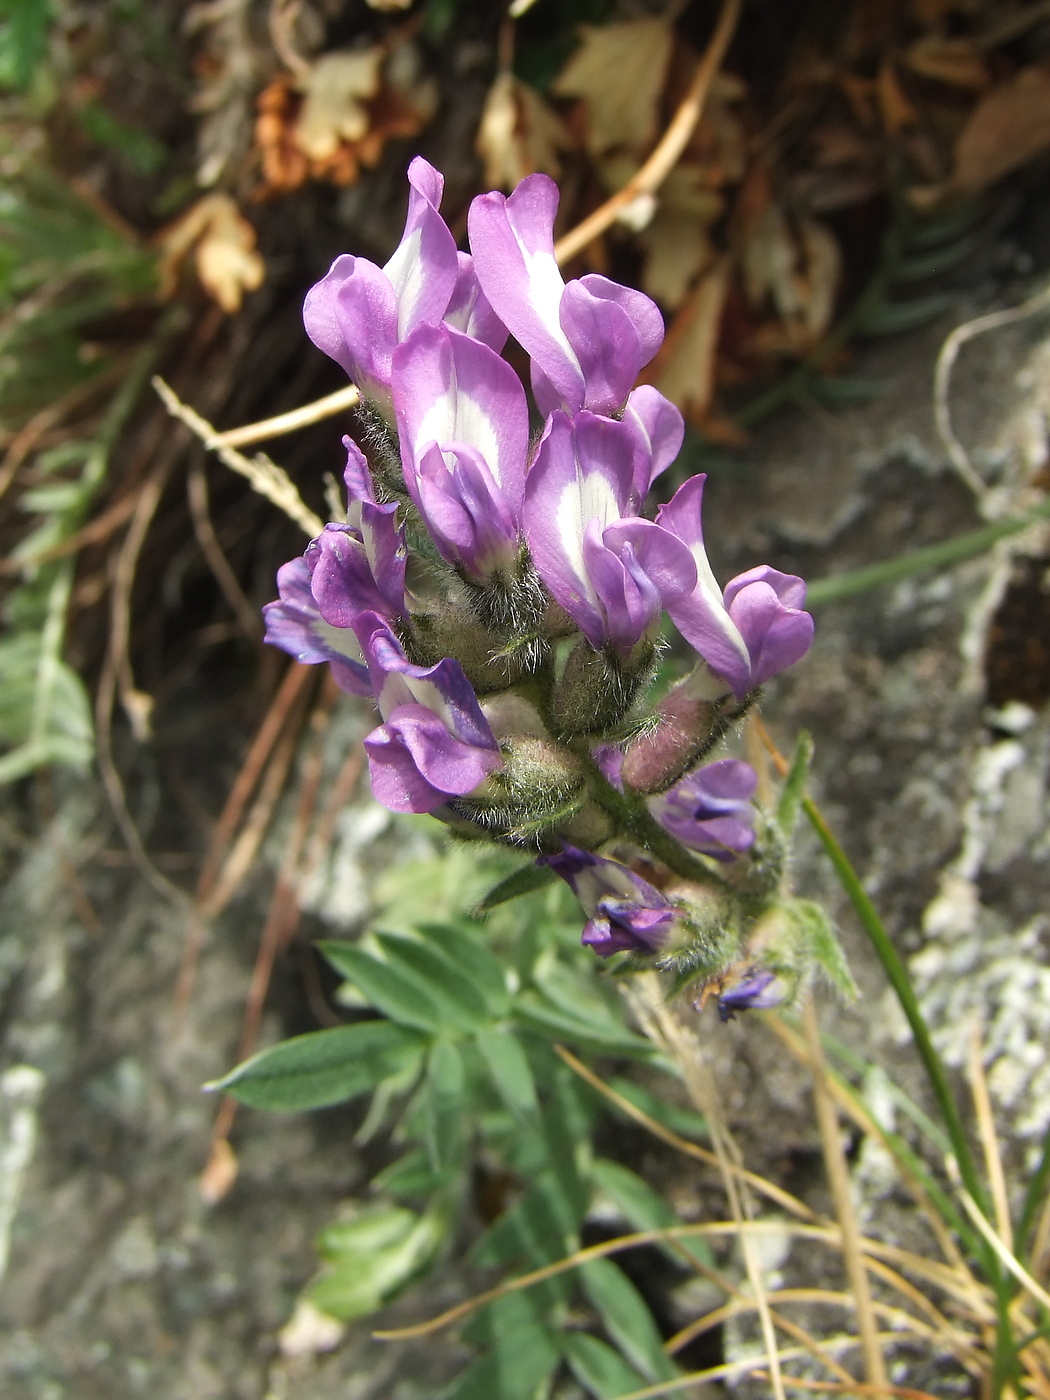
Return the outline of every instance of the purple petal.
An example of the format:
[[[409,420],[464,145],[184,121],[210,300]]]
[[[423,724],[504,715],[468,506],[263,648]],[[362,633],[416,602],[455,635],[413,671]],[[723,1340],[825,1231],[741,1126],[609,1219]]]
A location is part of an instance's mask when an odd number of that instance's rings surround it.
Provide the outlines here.
[[[566,844],[561,853],[539,857],[537,863],[551,868],[571,886],[589,918],[581,940],[604,957],[618,951],[633,950],[650,953],[661,946],[676,916],[676,909],[658,890],[624,865]]]
[[[496,572],[510,573],[518,555],[518,532],[515,519],[480,454],[465,444],[452,442],[443,449],[432,442],[416,466],[414,492],[421,513],[442,557],[479,583],[487,583]]]
[[[722,1022],[734,1019],[734,1012],[754,1009],[769,1009],[782,1003],[785,998],[787,989],[774,972],[765,968],[750,968],[735,985],[721,993],[718,999],[719,1015]]]
[[[587,274],[578,281],[594,297],[618,305],[628,317],[638,340],[643,366],[651,361],[658,351],[664,339],[665,329],[662,314],[654,301],[638,290],[618,283],[598,274]]]
[[[447,325],[472,337],[498,353],[504,349],[509,332],[499,319],[481,288],[470,253],[458,252],[458,277],[451,301],[443,319]]]
[[[381,803],[397,812],[428,812],[441,805],[452,795],[465,795],[475,789],[501,761],[499,753],[478,748],[455,737],[433,711],[421,704],[409,703],[396,707],[382,724],[365,739],[374,794]]]
[[[802,609],[806,591],[805,582],[796,576],[786,575],[767,566],[761,566],[733,579],[727,586],[725,596],[728,613],[747,644],[751,658],[751,686],[756,686],[798,661],[809,650],[814,634],[814,624],[811,615]]]
[[[455,289],[459,273],[458,257],[454,238],[438,211],[443,190],[443,176],[419,155],[408,166],[410,189],[408,214],[402,239],[384,269],[397,301],[397,340],[404,340],[416,325],[437,323],[444,316]]]
[[[350,505],[361,502],[376,503],[374,487],[368,462],[358,445],[348,436],[343,436],[342,443],[347,452],[347,462],[344,474],[344,481]]]
[[[645,634],[656,630],[666,601],[689,593],[695,582],[695,570],[689,550],[670,534],[651,522],[631,517],[600,530],[595,520],[585,528],[584,564],[603,616],[602,637],[625,659]]]
[[[475,197],[468,214],[469,238],[478,280],[491,306],[554,387],[559,402],[574,412],[583,406],[585,381],[578,360],[561,325],[560,308],[565,286],[554,255],[553,228],[559,198],[556,184],[542,173],[527,176],[508,198],[495,192]]]
[[[567,283],[560,305],[561,326],[579,361],[585,383],[584,406],[595,413],[614,414],[621,409],[641,367],[642,350],[637,334],[627,313],[613,301],[601,299],[589,292],[581,280]]]
[[[634,467],[634,441],[629,427],[584,411],[571,420],[560,411],[551,415],[526,481],[524,520],[526,536],[538,573],[557,602],[571,615],[594,646],[601,646],[606,624],[599,597],[590,579],[584,557],[584,536],[593,520],[601,530],[622,518],[630,500]]]
[[[642,385],[632,391],[627,400],[623,420],[634,432],[638,448],[635,483],[635,495],[639,504],[644,500],[653,482],[679,455],[684,435],[684,419],[679,409],[651,385]]]
[[[396,294],[385,273],[366,259],[343,255],[335,260],[326,276],[307,293],[303,315],[306,332],[315,345],[339,364],[366,396],[380,396],[390,381],[391,357],[398,340],[398,310]]]
[[[324,621],[311,591],[311,572],[307,561],[300,557],[282,566],[276,573],[280,599],[264,606],[265,640],[285,651],[303,664],[330,663],[333,675],[340,688],[352,694],[372,696],[372,688],[354,632],[334,627]]]
[[[479,453],[515,519],[520,520],[524,491],[528,441],[528,407],[520,381],[509,364],[488,347],[455,330],[442,326],[418,328],[394,356],[394,402],[409,491],[416,485],[410,463],[417,464],[430,444],[465,444]]]
[[[360,508],[362,531],[358,533],[349,526],[330,524],[311,545],[307,555],[313,569],[312,590],[322,617],[334,627],[353,628],[361,613],[374,612],[391,620],[404,612],[404,582],[406,557],[400,532],[395,529],[393,518],[396,507],[364,504]]]
[[[658,512],[657,523],[673,534],[690,549],[696,569],[697,583],[691,595],[667,601],[667,609],[679,631],[704,659],[715,673],[724,678],[740,699],[751,686],[751,660],[746,643],[725,607],[722,595],[707,558],[703,540],[701,510],[705,476],[700,474],[688,480]]]
[[[719,859],[727,860],[750,849],[754,843],[752,798],[757,784],[757,777],[751,765],[741,760],[726,759],[706,765],[682,779],[662,797],[651,801],[650,807],[662,825],[684,844]]]

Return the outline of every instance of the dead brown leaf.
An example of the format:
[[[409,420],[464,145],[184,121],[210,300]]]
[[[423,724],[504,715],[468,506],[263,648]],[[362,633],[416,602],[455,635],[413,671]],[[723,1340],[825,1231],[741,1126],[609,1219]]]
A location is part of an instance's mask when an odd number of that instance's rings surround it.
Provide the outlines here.
[[[752,225],[743,244],[742,267],[745,290],[751,305],[758,309],[770,298],[784,329],[784,347],[800,351],[818,340],[831,322],[841,274],[842,259],[838,243],[828,227],[810,216],[797,219],[794,229],[777,202],[770,202]]]
[[[652,218],[637,235],[645,255],[642,277],[642,288],[668,310],[675,311],[682,305],[697,274],[712,261],[715,253],[710,231],[725,211],[724,196],[707,187],[705,170],[691,164],[677,167],[661,187]],[[623,161],[607,163],[602,169],[603,179],[611,188],[616,188],[634,173]]]
[[[702,420],[709,410],[715,382],[715,363],[723,310],[729,283],[727,260],[721,259],[706,273],[673,320],[649,378],[654,385],[682,410],[694,423]]]
[[[953,39],[931,34],[920,37],[906,49],[902,56],[903,63],[913,72],[922,77],[968,90],[978,90],[988,86],[989,76],[986,62],[972,42],[966,39]]]
[[[588,151],[596,157],[619,147],[641,154],[652,142],[656,134],[658,112],[674,38],[669,22],[663,18],[645,18],[597,26],[581,25],[581,43],[550,88],[555,96],[581,99],[587,108],[586,141]]]
[[[478,129],[476,149],[484,164],[486,186],[510,190],[526,175],[540,171],[558,179],[561,172],[561,153],[572,149],[572,140],[564,124],[539,93],[509,72],[499,74],[489,91]]]
[[[955,149],[955,164],[951,184],[957,191],[974,192],[988,186],[1050,148],[1050,69],[1034,64],[992,89],[979,101],[960,134]]]
[[[893,61],[887,57],[881,62],[876,81],[876,89],[883,128],[892,137],[916,125],[917,113],[904,91],[898,78]]]
[[[174,294],[180,271],[190,253],[194,252],[198,277],[204,288],[225,311],[231,314],[239,309],[245,292],[257,289],[265,278],[265,263],[257,251],[255,229],[241,214],[234,200],[225,193],[211,193],[200,198],[178,219],[159,234],[156,241],[160,252],[159,269],[162,297],[167,298]]]
[[[377,95],[380,83],[380,72],[384,55],[382,47],[376,46],[365,50],[327,53],[313,66],[303,83],[303,102],[294,132],[295,143],[309,161],[322,162],[331,158],[342,143],[360,141],[370,129],[370,116],[364,101]]]

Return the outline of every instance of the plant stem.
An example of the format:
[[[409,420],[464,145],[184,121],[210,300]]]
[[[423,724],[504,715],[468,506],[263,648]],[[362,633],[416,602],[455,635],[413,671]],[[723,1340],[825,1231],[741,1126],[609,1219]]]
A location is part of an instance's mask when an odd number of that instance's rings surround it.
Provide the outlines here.
[[[934,1046],[909,976],[902,960],[850,861],[813,800],[808,796],[803,799],[803,807],[852,903],[889,979],[907,1019],[946,1127],[962,1178],[969,1192],[986,1213],[985,1193],[977,1173],[961,1118],[941,1060]]]

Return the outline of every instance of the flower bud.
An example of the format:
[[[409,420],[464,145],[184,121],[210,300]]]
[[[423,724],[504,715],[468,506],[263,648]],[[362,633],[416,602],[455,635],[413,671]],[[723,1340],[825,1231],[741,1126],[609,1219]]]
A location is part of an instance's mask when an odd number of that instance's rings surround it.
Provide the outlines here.
[[[702,758],[725,733],[729,723],[738,713],[723,685],[702,665],[672,689],[657,708],[659,722],[652,731],[635,740],[626,750],[621,776],[625,785],[647,794],[664,792]]]
[[[562,735],[569,736],[584,733],[599,734],[613,727],[625,717],[640,688],[649,677],[654,653],[651,647],[642,647],[644,655],[627,669],[608,653],[595,651],[588,641],[581,639],[570,653],[554,695],[552,707],[554,721]]]

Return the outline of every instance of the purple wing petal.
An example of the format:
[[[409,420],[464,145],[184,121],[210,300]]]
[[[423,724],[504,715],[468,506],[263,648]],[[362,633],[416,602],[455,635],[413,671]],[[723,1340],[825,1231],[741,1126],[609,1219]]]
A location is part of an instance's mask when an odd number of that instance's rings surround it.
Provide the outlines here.
[[[362,661],[362,652],[353,632],[332,626],[324,621],[311,591],[311,572],[307,561],[300,556],[278,569],[277,580],[280,597],[263,608],[266,641],[278,647],[305,664],[331,663],[334,678],[343,690],[362,696],[372,696],[368,670]]]
[[[382,725],[365,739],[374,793],[378,800],[393,810],[403,812],[427,812],[444,803],[450,795],[464,795],[474,790],[501,761],[499,753],[475,747],[452,736],[438,716],[423,704],[406,704],[396,708]]]
[[[444,316],[456,286],[459,270],[455,240],[438,211],[443,190],[443,176],[418,155],[408,166],[410,188],[409,205],[404,233],[397,248],[383,269],[393,289],[397,303],[397,339],[402,340],[419,324],[436,324]]]
[[[656,521],[690,548],[696,569],[697,583],[692,593],[683,598],[668,600],[667,609],[679,631],[704,659],[715,673],[724,678],[740,699],[750,687],[751,660],[746,643],[727,611],[704,548],[701,518],[701,508],[705,476],[699,475],[687,481],[659,511]]]
[[[499,319],[481,288],[470,254],[459,252],[458,257],[458,277],[451,301],[444,317],[445,323],[481,342],[499,354],[503,351],[509,332]]]
[[[751,686],[758,685],[798,661],[808,651],[815,633],[812,616],[784,598],[804,601],[805,586],[802,580],[763,566],[733,580],[727,587],[728,613],[747,644],[751,658]]]
[[[622,424],[581,411],[573,421],[560,411],[551,416],[526,481],[525,532],[536,568],[555,600],[570,614],[595,646],[600,646],[604,631],[604,616],[597,593],[590,579],[584,556],[584,536],[592,520],[602,529],[623,517],[632,492],[634,446],[631,431]]]
[[[634,431],[638,449],[635,484],[635,494],[639,503],[644,500],[655,479],[674,462],[680,452],[684,434],[684,419],[679,409],[652,386],[643,385],[632,391],[627,400],[623,419]]]
[[[662,314],[654,301],[638,290],[618,283],[598,274],[587,274],[578,281],[592,296],[619,305],[628,317],[638,338],[643,366],[652,360],[663,342],[665,330]]]
[[[571,412],[583,406],[584,382],[579,361],[561,326],[560,307],[565,285],[554,256],[553,227],[558,204],[558,188],[549,177],[537,173],[525,178],[508,198],[495,192],[479,196],[472,202],[468,216],[468,228],[475,269],[482,289],[497,315],[541,369],[555,389],[559,399]]]
[[[581,279],[567,283],[560,305],[561,326],[579,362],[585,383],[584,406],[595,413],[614,414],[622,408],[643,364],[643,349],[636,329],[626,310],[614,301],[594,294]]]
[[[518,531],[515,519],[480,454],[466,444],[449,443],[443,449],[432,442],[415,467],[415,493],[422,515],[442,557],[479,583],[485,583],[497,572],[509,573],[518,555]]]
[[[303,316],[307,333],[315,345],[339,364],[364,393],[369,395],[389,385],[391,357],[398,340],[398,310],[395,292],[384,272],[366,259],[343,255],[337,258],[324,278],[310,289],[305,300]]]
[[[363,453],[357,444],[348,436],[343,436],[342,443],[347,452],[347,462],[344,474],[344,482],[350,504],[366,502],[375,504],[376,500],[370,469]]]

